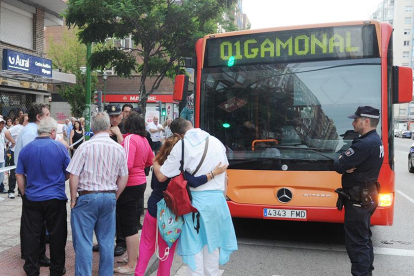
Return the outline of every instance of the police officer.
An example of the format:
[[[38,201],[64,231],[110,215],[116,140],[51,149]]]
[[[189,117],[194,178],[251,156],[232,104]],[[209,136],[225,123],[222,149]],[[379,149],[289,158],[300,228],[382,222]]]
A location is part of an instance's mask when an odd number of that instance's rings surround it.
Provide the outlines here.
[[[111,126],[110,131],[110,137],[116,142],[121,144],[123,140],[123,136],[119,127],[123,117],[120,105],[118,104],[108,104],[106,108],[106,112],[107,112],[110,118],[110,122]],[[120,214],[116,213],[116,245],[114,249],[114,256],[119,256],[123,255],[126,251],[126,240],[120,228],[119,223],[119,215]],[[95,252],[99,252],[99,244],[95,244],[92,249]]]
[[[372,241],[371,240],[370,220],[378,204],[378,193],[379,185],[377,181],[380,170],[383,160],[384,151],[381,139],[376,131],[380,116],[379,110],[369,106],[360,106],[353,115],[347,117],[355,120],[352,123],[355,131],[361,136],[353,141],[351,147],[338,157],[334,164],[335,171],[342,174],[342,185],[344,192],[351,197],[344,202],[345,210],[345,219],[344,224],[346,249],[352,264],[351,273],[355,276],[363,276],[372,275],[374,258]]]
[[[119,126],[122,121],[123,116],[122,113],[121,108],[119,104],[109,104],[106,110],[110,118],[110,122],[111,126],[110,131],[110,137],[116,142],[120,144],[122,143],[123,139],[123,137],[120,129]]]

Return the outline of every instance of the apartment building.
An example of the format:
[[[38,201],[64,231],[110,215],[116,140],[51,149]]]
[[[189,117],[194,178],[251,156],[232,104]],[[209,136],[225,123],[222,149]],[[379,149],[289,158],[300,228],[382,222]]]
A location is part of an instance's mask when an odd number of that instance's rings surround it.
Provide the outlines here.
[[[44,58],[44,28],[48,26],[54,26],[63,24],[62,18],[60,14],[66,7],[66,3],[61,0],[0,0],[0,57],[2,60],[2,69],[0,72],[0,114],[6,117],[14,117],[20,109],[26,112],[31,102],[49,102],[51,86],[54,83],[73,83],[76,79],[74,75],[60,73],[52,71],[52,61],[48,59]]]
[[[380,21],[389,23],[394,27],[393,38],[393,43],[394,65],[410,67],[414,69],[414,38],[413,34],[414,26],[414,0],[383,0],[379,2],[378,9],[373,14],[371,18]],[[394,106],[394,121],[400,125],[395,128],[402,126],[409,128],[410,130],[414,130],[414,101],[404,104],[399,104]]]

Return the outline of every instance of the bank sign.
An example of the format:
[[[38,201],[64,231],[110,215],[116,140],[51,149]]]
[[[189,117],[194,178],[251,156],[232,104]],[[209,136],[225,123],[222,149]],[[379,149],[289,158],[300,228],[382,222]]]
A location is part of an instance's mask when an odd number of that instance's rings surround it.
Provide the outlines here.
[[[51,60],[38,57],[18,52],[7,49],[3,49],[3,57],[2,70],[7,70],[14,71],[45,77],[52,78],[52,62]]]

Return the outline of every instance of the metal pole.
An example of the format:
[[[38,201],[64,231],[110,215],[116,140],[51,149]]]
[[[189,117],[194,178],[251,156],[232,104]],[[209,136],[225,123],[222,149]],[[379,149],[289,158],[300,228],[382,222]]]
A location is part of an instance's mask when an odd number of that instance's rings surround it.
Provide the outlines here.
[[[103,108],[105,111],[106,96],[106,87],[107,75],[106,71],[104,71],[103,76],[104,85],[104,89],[103,93],[104,91],[103,104]]]
[[[86,132],[90,132],[90,125],[91,105],[91,67],[89,61],[90,55],[91,57],[92,47],[91,43],[87,43],[87,59],[86,78],[86,100],[85,119],[85,128]]]

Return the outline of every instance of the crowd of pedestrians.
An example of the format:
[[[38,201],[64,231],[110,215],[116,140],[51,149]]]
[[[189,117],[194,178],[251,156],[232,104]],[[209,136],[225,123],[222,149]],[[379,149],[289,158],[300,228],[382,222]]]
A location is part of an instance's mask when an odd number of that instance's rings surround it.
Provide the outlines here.
[[[179,140],[188,139],[184,168],[191,187],[195,205],[200,211],[201,230],[199,235],[193,233],[191,223],[186,221],[181,237],[172,247],[172,252],[166,262],[161,262],[157,275],[170,275],[175,247],[188,265],[188,275],[209,275],[218,271],[218,265],[227,262],[229,256],[237,247],[233,225],[224,197],[227,162],[224,146],[216,138],[201,130],[192,128],[191,122],[181,119],[167,119],[163,127],[155,116],[152,123],[146,124],[141,110],[127,104],[122,107],[110,103],[104,112],[94,113],[90,121],[94,136],[86,142],[84,126],[81,119],[71,118],[66,120],[62,130],[63,137],[59,138],[57,121],[50,117],[49,105],[33,103],[26,114],[20,113],[18,120],[0,119],[0,167],[16,165],[16,169],[9,172],[9,190],[0,185],[1,192],[9,192],[9,198],[14,198],[16,182],[22,199],[21,237],[21,257],[25,260],[23,268],[27,275],[39,275],[41,266],[50,266],[50,275],[65,275],[65,252],[67,237],[67,196],[65,192],[65,181],[69,179],[72,236],[75,255],[75,275],[92,275],[92,251],[99,251],[99,275],[144,275],[149,260],[154,252],[156,238],[156,206],[168,184],[170,178],[178,174],[177,155],[181,150]],[[144,194],[147,184],[146,176],[153,165],[151,187],[153,191],[148,202],[148,210],[142,226],[140,220],[144,207]],[[205,160],[199,171],[194,175],[194,164],[200,162],[203,153],[198,151],[205,146],[207,136],[212,144],[208,149]],[[126,253],[126,257],[119,266],[114,264],[114,257]],[[50,260],[46,255],[46,239],[50,244]],[[158,237],[160,249],[167,247],[165,241]],[[143,229],[141,245],[138,232]],[[93,234],[99,244],[93,245]],[[219,237],[218,232],[225,232],[225,236]],[[194,241],[198,245],[188,247]]]

